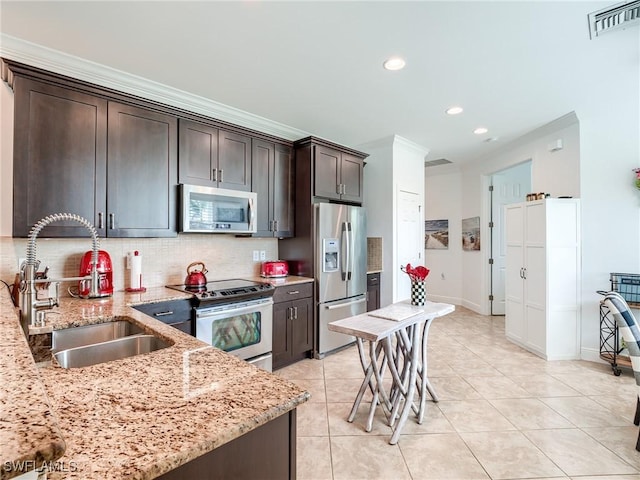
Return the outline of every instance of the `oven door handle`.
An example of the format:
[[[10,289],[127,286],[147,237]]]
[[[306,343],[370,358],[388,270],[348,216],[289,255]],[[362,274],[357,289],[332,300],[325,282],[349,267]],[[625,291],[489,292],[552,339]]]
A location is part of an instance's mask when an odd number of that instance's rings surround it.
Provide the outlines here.
[[[256,310],[273,305],[273,300],[269,299],[268,301],[264,301],[251,304],[244,303],[240,306],[234,307],[233,304],[224,306],[205,308],[196,308],[196,319],[205,318],[228,317],[234,315],[240,315],[246,313],[256,312]]]

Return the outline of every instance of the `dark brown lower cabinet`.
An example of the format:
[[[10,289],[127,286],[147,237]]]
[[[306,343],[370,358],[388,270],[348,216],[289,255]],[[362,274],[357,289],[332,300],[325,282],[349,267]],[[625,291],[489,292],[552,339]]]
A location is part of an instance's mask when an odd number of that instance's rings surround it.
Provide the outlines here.
[[[257,479],[266,480],[296,480],[296,409],[287,413],[258,428],[191,461],[159,477],[163,480],[177,480],[192,479],[205,480],[214,479],[253,480]]]
[[[371,311],[376,310],[380,308],[380,273],[371,273],[367,275],[367,312]]]
[[[160,321],[186,333],[190,335],[195,336],[194,326],[192,324],[192,305],[188,298],[183,300],[176,300],[133,306],[133,308]]]
[[[274,295],[273,320],[273,342],[272,349],[274,370],[278,369],[310,356],[313,348],[313,282],[308,283],[278,287]]]

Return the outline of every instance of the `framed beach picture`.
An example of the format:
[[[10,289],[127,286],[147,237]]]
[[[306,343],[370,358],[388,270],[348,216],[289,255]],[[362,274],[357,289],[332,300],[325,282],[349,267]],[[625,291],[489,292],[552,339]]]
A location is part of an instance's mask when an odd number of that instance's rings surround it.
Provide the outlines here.
[[[462,248],[466,251],[479,251],[481,246],[480,237],[480,216],[468,218],[462,220]]]
[[[443,219],[439,220],[425,220],[425,249],[448,249],[448,236],[449,232],[448,219]]]

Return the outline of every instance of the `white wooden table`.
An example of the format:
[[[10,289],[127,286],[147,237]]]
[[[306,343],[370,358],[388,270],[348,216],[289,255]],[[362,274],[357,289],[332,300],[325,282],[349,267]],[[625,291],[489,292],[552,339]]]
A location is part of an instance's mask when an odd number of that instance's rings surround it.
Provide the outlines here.
[[[436,395],[428,380],[426,368],[428,331],[432,319],[454,312],[455,307],[449,304],[428,302],[423,306],[414,306],[405,301],[374,311],[328,323],[329,330],[356,337],[360,359],[365,376],[353,405],[348,421],[352,422],[366,390],[371,389],[373,396],[366,427],[367,432],[371,431],[374,413],[379,403],[390,412],[389,424],[394,430],[389,444],[396,444],[410,412],[413,407],[418,417],[418,423],[422,423],[424,413],[427,391],[436,402]],[[389,394],[385,390],[383,384],[384,371],[388,368],[392,377],[392,386]],[[419,390],[420,402],[416,410],[413,404],[417,386]],[[363,342],[368,341],[369,347],[367,353]]]

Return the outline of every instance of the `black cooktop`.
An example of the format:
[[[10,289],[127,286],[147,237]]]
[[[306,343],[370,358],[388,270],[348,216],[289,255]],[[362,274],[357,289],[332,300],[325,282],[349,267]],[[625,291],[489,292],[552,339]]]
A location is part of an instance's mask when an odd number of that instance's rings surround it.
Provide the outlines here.
[[[276,287],[268,283],[251,281],[240,279],[232,279],[230,280],[224,280],[207,282],[204,286],[198,287],[183,285],[168,285],[165,287],[184,292],[193,294],[199,306],[206,305],[210,305],[218,303],[226,303],[263,298],[273,296]]]

